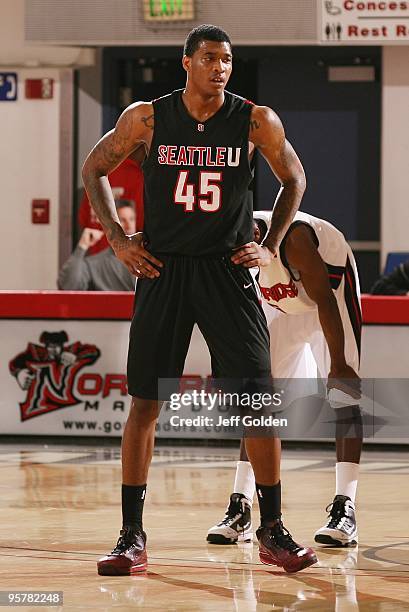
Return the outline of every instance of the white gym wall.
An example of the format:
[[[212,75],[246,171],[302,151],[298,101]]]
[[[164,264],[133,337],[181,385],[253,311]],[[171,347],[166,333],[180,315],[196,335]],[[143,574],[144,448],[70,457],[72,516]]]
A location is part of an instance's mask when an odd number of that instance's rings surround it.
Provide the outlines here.
[[[59,160],[59,104],[60,94],[59,71],[54,69],[26,69],[10,67],[18,76],[18,99],[14,102],[0,102],[0,123],[2,136],[0,142],[0,168],[3,216],[0,246],[0,289],[44,289],[55,288],[55,279],[57,275],[58,246]],[[54,79],[54,96],[52,100],[29,100],[24,98],[24,79],[29,78],[44,78]],[[50,199],[50,223],[33,225],[31,221],[31,202],[33,198]]]
[[[383,47],[382,68],[382,135],[381,164],[381,232],[382,262],[389,251],[409,251],[409,75],[409,46],[390,46]]]
[[[0,175],[3,216],[0,245],[0,289],[55,289],[61,245],[68,251],[71,243],[72,170],[72,146],[73,130],[72,125],[73,67],[93,62],[93,51],[70,47],[51,47],[24,44],[24,0],[1,0],[0,39],[0,72],[16,72],[18,76],[18,100],[0,102]],[[54,94],[52,100],[33,100],[25,98],[25,82],[26,78],[50,78],[54,80]],[[50,199],[50,223],[33,225],[31,221],[31,199]],[[61,232],[68,238],[61,243]]]

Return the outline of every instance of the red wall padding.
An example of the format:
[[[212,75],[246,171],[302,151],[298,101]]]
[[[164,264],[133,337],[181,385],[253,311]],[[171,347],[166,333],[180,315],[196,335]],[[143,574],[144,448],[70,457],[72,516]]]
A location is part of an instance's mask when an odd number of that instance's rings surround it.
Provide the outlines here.
[[[11,319],[105,319],[129,320],[132,315],[134,294],[124,292],[74,292],[52,291],[0,291],[0,318]],[[409,296],[380,296],[362,295],[362,301],[363,319],[365,324],[396,324],[409,325]]]

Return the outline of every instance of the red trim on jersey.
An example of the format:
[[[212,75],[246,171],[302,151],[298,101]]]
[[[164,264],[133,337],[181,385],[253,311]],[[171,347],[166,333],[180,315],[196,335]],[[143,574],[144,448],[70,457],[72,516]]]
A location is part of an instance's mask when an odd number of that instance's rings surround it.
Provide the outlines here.
[[[359,356],[360,359],[361,351],[362,319],[358,298],[354,272],[348,256],[346,264],[346,281],[344,287],[344,297],[348,312],[352,328],[355,338]]]
[[[358,305],[357,304],[358,299],[356,294],[355,281],[353,284],[349,270],[347,268],[346,273],[347,279],[352,293],[353,299],[352,301],[356,317],[357,322],[361,322],[361,312]]]
[[[7,319],[97,319],[128,320],[132,319],[134,296],[133,292],[89,292],[47,291],[4,291],[0,292],[0,318]],[[409,296],[382,296],[362,295],[361,299],[364,324],[386,325],[390,324],[409,325]]]

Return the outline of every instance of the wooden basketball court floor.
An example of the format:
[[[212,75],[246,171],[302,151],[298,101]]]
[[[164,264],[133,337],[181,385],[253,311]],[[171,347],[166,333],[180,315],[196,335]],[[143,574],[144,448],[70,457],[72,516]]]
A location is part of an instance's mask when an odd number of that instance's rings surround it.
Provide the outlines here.
[[[145,516],[150,564],[146,575],[130,577],[101,577],[96,574],[96,559],[112,549],[117,538],[120,521],[120,468],[118,448],[24,445],[1,444],[0,449],[0,590],[64,591],[64,607],[25,607],[20,609],[124,611],[128,610],[249,612],[286,610],[383,611],[409,610],[409,463],[407,454],[372,450],[364,453],[358,500],[360,543],[357,549],[316,548],[320,564],[294,575],[287,575],[281,569],[260,565],[255,544],[224,546],[207,545],[205,539],[207,528],[221,518],[232,486],[237,449],[162,447],[156,451],[150,475]],[[333,454],[326,449],[284,450],[283,467],[283,510],[285,523],[298,541],[311,546],[315,529],[321,526],[325,517],[325,506],[332,500],[334,490]]]

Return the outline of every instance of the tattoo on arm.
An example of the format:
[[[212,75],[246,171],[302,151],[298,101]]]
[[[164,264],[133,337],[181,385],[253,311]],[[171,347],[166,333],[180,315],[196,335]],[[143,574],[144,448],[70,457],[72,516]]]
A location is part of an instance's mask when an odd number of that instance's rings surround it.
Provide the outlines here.
[[[147,128],[153,130],[154,128],[154,114],[149,115],[151,116],[146,117],[142,117],[141,120]]]
[[[283,238],[299,206],[302,197],[303,191],[295,182],[291,184],[287,184],[280,192],[276,201],[269,231],[265,239],[265,243],[277,247]]]
[[[120,118],[115,129],[104,136],[94,148],[85,162],[83,169],[83,178],[90,202],[102,226],[111,245],[117,251],[128,248],[129,243],[119,222],[112,191],[107,176],[113,170],[126,158],[130,155],[137,145],[143,143],[142,139],[136,139],[136,135],[144,131],[141,127],[132,109],[128,109]],[[154,121],[154,114],[140,118],[143,124],[149,129],[153,130]]]
[[[128,153],[130,143],[129,142],[133,127],[133,118],[131,113],[126,113],[121,119],[120,129],[113,130],[103,137],[101,141],[94,148],[92,152],[93,162],[93,166],[107,172],[112,171]]]
[[[97,163],[100,161],[102,165],[107,165],[110,167],[113,165],[117,165],[123,156],[125,148],[126,140],[125,136],[116,136],[110,141],[105,143],[103,142],[99,148],[95,153],[95,159]]]
[[[253,118],[250,122],[250,129],[252,130],[256,129],[259,129],[260,125],[260,122],[254,119]]]
[[[294,189],[287,187],[281,191],[278,199],[276,203],[273,215],[274,223],[271,224],[275,230],[274,234],[280,235],[285,227],[287,230],[287,226],[291,223],[292,218],[298,207],[298,202],[296,196],[297,194]]]
[[[105,135],[93,149],[84,165],[83,172],[83,179],[90,202],[107,235],[109,242],[113,241],[115,237],[121,238],[124,234],[120,226],[110,185],[106,176],[130,153],[134,121],[132,113],[128,112],[122,116],[116,128]]]
[[[109,183],[105,186],[100,179],[88,181],[86,186],[88,197],[95,212],[104,229],[107,239],[114,248],[118,246],[118,242],[123,239],[124,233],[119,223],[115,218],[117,213]]]
[[[294,169],[293,172],[294,180],[288,181],[280,191],[277,199],[275,205],[270,228],[266,241],[275,244],[279,243],[282,239],[299,207],[305,188],[305,178],[301,166],[301,173],[297,178]],[[279,161],[281,168],[287,174],[291,174],[291,169],[295,167],[294,153],[292,147],[285,139],[280,147],[279,156]]]
[[[282,168],[289,172],[293,161],[292,151],[287,140],[285,138],[281,145],[279,155],[279,160]]]
[[[123,231],[121,235],[119,228],[111,230],[107,232],[107,238],[112,248],[114,249],[115,253],[125,250],[130,247],[130,241],[128,237],[124,238]]]

